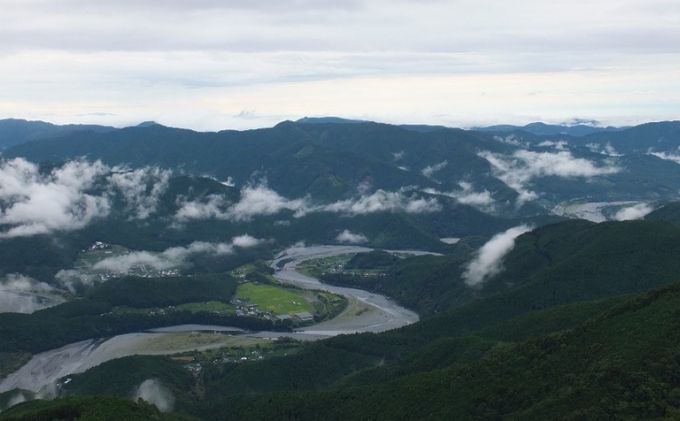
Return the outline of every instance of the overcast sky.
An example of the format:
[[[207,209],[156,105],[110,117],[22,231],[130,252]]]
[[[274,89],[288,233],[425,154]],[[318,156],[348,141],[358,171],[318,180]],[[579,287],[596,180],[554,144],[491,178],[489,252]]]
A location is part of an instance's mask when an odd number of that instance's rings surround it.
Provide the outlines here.
[[[680,119],[680,0],[316,0],[0,0],[0,118],[16,117],[59,122],[93,122],[121,126],[152,119],[164,124],[204,130],[261,127],[305,116],[331,115],[391,122],[427,123],[460,126],[497,123],[557,122],[591,118],[606,124],[631,124],[649,120]]]

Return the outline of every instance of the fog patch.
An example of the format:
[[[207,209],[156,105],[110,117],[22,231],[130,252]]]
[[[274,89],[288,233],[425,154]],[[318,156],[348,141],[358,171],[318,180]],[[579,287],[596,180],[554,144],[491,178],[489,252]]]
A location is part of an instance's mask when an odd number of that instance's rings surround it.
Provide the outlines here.
[[[468,263],[462,276],[464,281],[468,286],[475,287],[479,286],[484,282],[501,272],[503,268],[502,263],[503,258],[514,248],[516,238],[522,234],[532,230],[532,227],[525,225],[520,225],[495,235],[477,251],[473,260]]]
[[[19,313],[32,313],[39,310],[56,305],[64,301],[55,288],[45,283],[20,274],[9,274],[4,279],[0,279],[0,313],[10,312]]]
[[[503,143],[515,146],[525,147],[529,147],[529,143],[522,140],[521,138],[514,134],[509,134],[511,135],[503,136],[494,136],[494,140]]]
[[[167,388],[157,379],[147,379],[140,384],[133,392],[133,399],[138,400],[140,399],[157,407],[162,412],[171,412],[174,406],[175,398],[171,391]]]
[[[205,254],[217,256],[235,254],[235,248],[248,248],[255,247],[263,242],[260,240],[248,235],[241,235],[233,238],[231,242],[227,243],[193,242],[187,246],[182,246],[169,248],[159,253],[144,251],[136,251],[123,255],[106,258],[96,263],[92,268],[96,271],[101,271],[119,273],[128,273],[132,268],[149,267],[157,271],[169,269],[184,265],[189,257],[196,254]]]
[[[346,229],[340,233],[336,238],[337,242],[348,244],[358,244],[367,243],[368,239],[365,235],[357,233],[352,232]]]
[[[414,214],[436,212],[441,210],[441,206],[437,200],[432,198],[420,198],[414,195],[408,195],[401,191],[395,192],[390,192],[380,189],[370,195],[336,202],[316,208],[315,211],[321,211],[341,213],[349,215],[362,215],[381,212],[402,212]]]
[[[7,406],[3,409],[8,409],[14,406],[27,401],[28,400],[30,400],[30,396],[27,397],[24,393],[20,392],[18,392],[13,396],[11,397],[7,403]]]
[[[549,152],[536,152],[524,150],[519,150],[509,156],[486,151],[480,152],[479,156],[487,160],[491,164],[493,175],[518,193],[517,204],[521,205],[528,201],[536,199],[538,195],[526,186],[535,178],[551,176],[566,178],[589,178],[617,173],[622,170],[614,165],[598,166],[593,162],[582,158],[576,158],[569,151]]]
[[[127,211],[131,213],[133,218],[140,219],[145,219],[155,212],[161,195],[165,192],[168,186],[171,173],[169,170],[162,170],[156,167],[133,170],[127,170],[118,168],[114,168],[115,172],[107,178],[112,189],[119,191],[125,199],[127,206]]]
[[[537,146],[542,147],[550,147],[554,148],[558,150],[567,150],[568,142],[561,140],[563,141],[555,141],[547,140],[539,143]]]
[[[273,215],[283,210],[291,210],[298,216],[305,213],[307,206],[307,199],[301,199],[289,200],[263,185],[252,187],[246,187],[241,192],[241,200],[229,209],[229,214],[231,218],[237,221],[244,220],[248,220],[255,216],[264,215]]]
[[[421,172],[424,176],[431,179],[434,173],[439,171],[446,167],[448,164],[448,160],[447,162],[446,160],[439,163],[429,166],[428,166],[421,170]]]
[[[207,219],[211,218],[229,220],[237,222],[250,220],[256,216],[273,215],[284,210],[294,211],[293,218],[300,218],[310,213],[326,212],[341,213],[351,216],[382,212],[402,212],[415,214],[441,211],[441,206],[436,199],[418,197],[412,194],[407,194],[406,188],[396,192],[391,192],[380,189],[370,194],[363,194],[357,197],[326,204],[312,205],[309,198],[289,200],[274,191],[264,186],[243,188],[240,201],[234,204],[228,203],[222,196],[212,195],[201,201],[183,202],[175,215],[175,220],[180,223],[195,219]],[[363,190],[369,189],[368,185],[364,183],[358,186]]]
[[[665,152],[649,152],[648,154],[656,157],[663,160],[667,160],[680,164],[680,154],[669,153]]]
[[[624,221],[641,219],[653,211],[653,208],[649,205],[645,203],[642,203],[632,206],[621,209],[615,214],[613,219],[620,221]]]
[[[460,238],[454,237],[443,237],[445,238],[440,238],[440,240],[441,242],[446,244],[451,245],[457,244],[460,240]]]
[[[369,194],[373,187],[373,184],[370,179],[365,179],[359,183],[356,190],[360,195],[364,195]]]
[[[289,200],[264,185],[244,187],[241,191],[241,196],[239,201],[235,203],[228,202],[224,197],[217,195],[211,195],[202,201],[185,201],[180,203],[180,208],[175,215],[175,219],[180,222],[196,219],[217,219],[237,221],[246,221],[258,216],[274,215],[284,210],[292,210],[297,217],[305,215],[309,206],[307,199]]]
[[[0,224],[9,227],[0,233],[0,238],[7,238],[50,233],[56,231],[68,231],[82,228],[94,219],[108,215],[110,206],[107,198],[85,192],[91,188],[96,178],[106,172],[108,168],[98,161],[92,164],[82,161],[71,161],[47,174],[40,173],[38,166],[21,158],[0,162]]]
[[[0,226],[4,226],[4,230],[0,232],[0,239],[51,233],[58,231],[71,231],[81,229],[97,218],[104,218],[110,214],[112,199],[115,195],[120,194],[126,206],[125,210],[132,219],[146,219],[155,211],[161,195],[166,191],[172,172],[153,167],[133,170],[122,167],[110,167],[98,161],[92,163],[82,160],[70,161],[48,172],[41,172],[39,166],[20,158],[0,162]]]
[[[619,157],[624,155],[619,153],[611,144],[608,142],[604,145],[596,143],[589,143],[585,145],[591,152],[614,157]]]
[[[442,192],[435,189],[429,188],[424,189],[423,192],[430,194],[443,196],[453,198],[459,203],[475,207],[481,210],[488,211],[492,211],[494,207],[495,201],[488,190],[479,191],[475,191],[474,186],[468,182],[462,181],[458,183],[460,191]]]

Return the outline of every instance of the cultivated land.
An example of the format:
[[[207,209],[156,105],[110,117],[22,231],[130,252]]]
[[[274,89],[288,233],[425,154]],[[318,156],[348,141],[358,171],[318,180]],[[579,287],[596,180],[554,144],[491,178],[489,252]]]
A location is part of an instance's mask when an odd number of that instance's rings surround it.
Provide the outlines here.
[[[265,285],[256,283],[245,283],[239,285],[236,292],[235,298],[255,305],[261,310],[277,315],[292,315],[296,313],[306,312],[313,313],[314,309],[303,291],[296,290],[269,285]]]

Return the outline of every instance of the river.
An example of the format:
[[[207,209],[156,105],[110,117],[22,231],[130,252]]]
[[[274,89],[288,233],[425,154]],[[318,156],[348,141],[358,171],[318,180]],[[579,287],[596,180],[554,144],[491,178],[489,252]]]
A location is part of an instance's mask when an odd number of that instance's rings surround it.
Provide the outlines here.
[[[271,339],[284,336],[302,340],[318,340],[342,334],[362,332],[382,332],[414,323],[419,320],[418,315],[384,296],[358,289],[333,286],[321,283],[318,279],[301,274],[296,269],[298,264],[306,260],[344,254],[370,252],[370,248],[351,246],[311,246],[307,247],[292,247],[278,254],[270,264],[275,270],[274,277],[282,283],[305,289],[323,290],[344,296],[348,301],[347,308],[335,318],[289,332],[245,332],[241,329],[221,326],[191,325],[172,326],[148,331],[119,335],[106,339],[93,339],[70,344],[60,348],[34,355],[30,361],[0,382],[0,393],[19,388],[36,392],[43,390],[60,378],[87,370],[112,359],[133,355],[163,355],[249,343],[256,340]],[[399,250],[394,252],[416,255],[433,254],[428,252]],[[200,334],[194,332],[210,332]]]

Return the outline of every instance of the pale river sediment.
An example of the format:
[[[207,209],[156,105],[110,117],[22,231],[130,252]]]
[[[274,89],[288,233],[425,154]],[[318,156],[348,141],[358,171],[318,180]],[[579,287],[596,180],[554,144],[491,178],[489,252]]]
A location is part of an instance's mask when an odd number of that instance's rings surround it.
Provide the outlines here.
[[[238,328],[221,326],[187,325],[165,327],[143,332],[124,334],[105,339],[92,339],[70,344],[60,348],[34,355],[30,361],[18,370],[0,381],[0,393],[19,388],[36,392],[62,378],[71,374],[80,373],[112,359],[133,355],[165,355],[188,351],[251,343],[255,341],[283,337],[290,337],[301,340],[318,340],[342,334],[362,332],[382,332],[414,323],[419,320],[418,315],[384,296],[358,289],[333,286],[322,283],[317,279],[299,273],[296,269],[298,264],[306,260],[344,254],[368,252],[370,248],[351,246],[312,246],[308,247],[292,247],[278,254],[271,264],[275,270],[274,277],[283,283],[306,289],[322,290],[341,295],[348,299],[348,307],[333,319],[297,329],[293,332],[274,332],[270,331],[246,332]],[[400,250],[396,252],[415,255],[432,254],[427,252]]]

